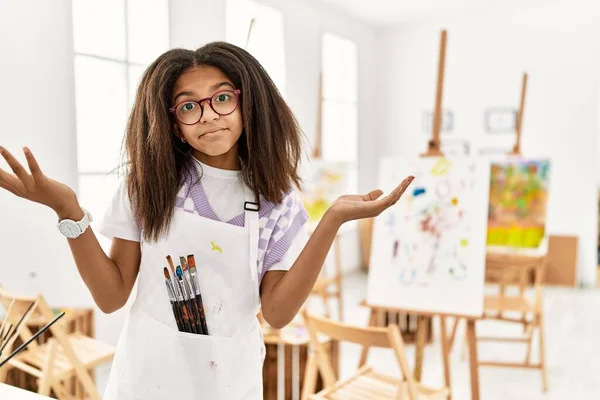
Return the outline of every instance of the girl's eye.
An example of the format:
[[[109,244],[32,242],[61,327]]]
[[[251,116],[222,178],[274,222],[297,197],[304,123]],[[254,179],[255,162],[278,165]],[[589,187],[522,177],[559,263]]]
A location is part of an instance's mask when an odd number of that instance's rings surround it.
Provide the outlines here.
[[[186,112],[187,112],[191,111],[195,109],[196,105],[195,103],[186,103],[181,106],[181,111]]]
[[[226,94],[221,94],[217,96],[215,101],[218,102],[224,102],[230,99],[230,95]]]

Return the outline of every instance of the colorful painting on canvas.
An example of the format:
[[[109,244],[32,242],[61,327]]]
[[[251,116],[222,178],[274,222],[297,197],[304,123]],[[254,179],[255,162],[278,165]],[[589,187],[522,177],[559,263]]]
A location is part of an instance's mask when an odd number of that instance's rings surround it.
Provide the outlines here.
[[[548,191],[550,164],[548,160],[508,160],[504,162],[495,162],[491,163],[487,244],[491,246],[502,246],[518,248],[537,248],[546,234],[546,213],[548,198]]]
[[[383,160],[380,168],[381,188],[388,192],[407,175],[412,174],[416,178],[397,204],[387,210],[375,219],[371,254],[367,300],[372,304],[411,310],[419,310],[461,315],[481,315],[482,309],[486,243],[485,238],[487,215],[489,171],[489,162],[461,157],[453,159],[443,158],[396,158]]]
[[[311,220],[316,221],[320,220],[324,213],[336,199],[342,195],[351,193],[354,191],[351,183],[354,172],[352,163],[338,162],[329,162],[321,160],[312,160],[301,167],[301,176],[303,180],[301,194],[303,202]]]

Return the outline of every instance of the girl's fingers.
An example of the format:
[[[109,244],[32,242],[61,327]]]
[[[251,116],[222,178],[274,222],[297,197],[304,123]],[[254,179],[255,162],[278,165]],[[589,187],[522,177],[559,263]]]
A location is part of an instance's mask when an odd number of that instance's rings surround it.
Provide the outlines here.
[[[0,147],[0,153],[4,158],[15,174],[20,181],[27,186],[30,182],[31,178],[25,169],[16,159],[12,154],[2,147]]]
[[[24,184],[18,178],[11,174],[5,171],[0,168],[0,184],[4,188],[8,190],[13,189],[10,191],[16,194],[24,192]]]
[[[28,148],[24,148],[24,152],[26,157],[29,168],[34,179],[35,181],[43,176],[43,174],[33,154]]]
[[[2,188],[8,191],[17,196],[19,196],[19,195],[15,189],[14,189],[10,186],[4,183],[0,180],[0,188]]]

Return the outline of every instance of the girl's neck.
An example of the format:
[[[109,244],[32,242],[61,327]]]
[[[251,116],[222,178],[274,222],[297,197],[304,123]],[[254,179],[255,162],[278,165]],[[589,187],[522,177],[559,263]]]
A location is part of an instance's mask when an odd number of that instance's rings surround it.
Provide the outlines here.
[[[196,150],[193,151],[193,154],[196,159],[206,165],[219,169],[235,171],[239,171],[241,167],[237,152],[233,149],[228,152],[224,154],[216,156],[211,156],[200,152]]]

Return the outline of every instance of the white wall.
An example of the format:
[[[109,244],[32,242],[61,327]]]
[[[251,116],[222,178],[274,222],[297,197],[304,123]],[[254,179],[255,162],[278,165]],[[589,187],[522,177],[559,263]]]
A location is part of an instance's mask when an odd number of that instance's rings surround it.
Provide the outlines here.
[[[69,0],[52,1],[36,0],[32,2],[0,2],[0,52],[3,56],[0,65],[0,84],[3,94],[0,99],[0,143],[24,162],[21,147],[29,146],[46,174],[75,188],[76,184],[76,156],[72,33]],[[56,228],[57,218],[54,212],[46,207],[19,199],[4,190],[0,190],[0,251],[3,259],[0,263],[0,283],[8,289],[28,294],[42,290],[50,303],[57,305],[91,305],[91,297],[79,277],[66,240]],[[29,278],[30,272],[37,272],[37,279]],[[0,167],[8,169],[2,158]]]
[[[77,172],[71,8],[69,0],[53,2],[52,7],[42,0],[35,0],[26,7],[19,3],[2,4],[0,10],[0,51],[6,55],[0,67],[0,85],[8,95],[0,100],[0,144],[17,154],[25,144],[32,149],[46,174],[76,189]],[[50,209],[18,199],[4,191],[0,191],[0,247],[3,257],[0,269],[0,283],[9,289],[22,293],[43,292],[52,305],[93,306],[93,301],[79,276],[66,241],[56,228],[56,217]],[[369,100],[373,95],[373,31],[367,26],[349,17],[340,16],[334,11],[318,8],[318,3],[266,1],[284,13],[286,30],[287,97],[309,140],[313,140],[317,106],[317,82],[320,65],[320,34],[328,30],[358,42],[360,62],[361,130],[365,131],[372,111]],[[196,48],[209,41],[225,39],[225,0],[212,1],[172,0],[170,4],[170,47]],[[125,313],[119,312],[106,316],[97,310],[97,335],[101,339],[115,344]],[[360,151],[361,175],[361,191],[371,187],[370,177],[375,169],[375,141],[363,140]],[[357,268],[359,258],[356,235],[345,235],[345,268]],[[30,117],[32,98],[36,104],[43,103],[34,119]],[[29,277],[31,272],[38,274],[34,280]]]
[[[548,216],[548,231],[553,234],[575,235],[579,237],[579,279],[582,284],[591,285],[595,283],[597,219],[598,123],[598,87],[600,71],[600,28],[597,23],[600,12],[597,7],[582,5],[575,1],[547,6],[489,13],[474,13],[458,18],[429,21],[393,28],[382,29],[378,35],[379,87],[384,94],[379,155],[413,155],[424,150],[428,136],[422,132],[421,121],[424,109],[433,109],[440,29],[448,29],[444,107],[454,111],[455,124],[453,136],[469,139],[480,145],[513,143],[514,139],[511,135],[493,141],[484,133],[483,114],[485,108],[493,106],[518,106],[522,73],[525,69],[530,75],[523,131],[522,150],[524,155],[541,155],[550,157],[553,161]]]
[[[281,11],[284,17],[286,76],[286,97],[301,126],[308,141],[307,151],[309,155],[314,141],[317,116],[318,98],[318,78],[321,65],[321,35],[327,31],[356,42],[358,47],[359,105],[359,121],[358,188],[359,192],[368,192],[377,186],[377,145],[373,137],[378,134],[373,123],[378,119],[377,105],[372,101],[376,98],[375,85],[376,81],[375,38],[375,29],[354,17],[346,15],[319,1],[285,0],[262,0],[262,2]],[[352,270],[359,267],[360,261],[358,234],[355,227],[342,236],[342,261],[344,270]]]

